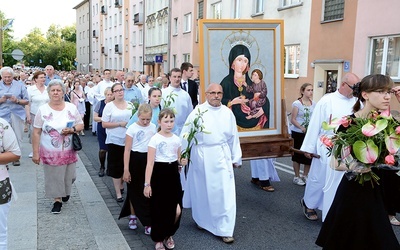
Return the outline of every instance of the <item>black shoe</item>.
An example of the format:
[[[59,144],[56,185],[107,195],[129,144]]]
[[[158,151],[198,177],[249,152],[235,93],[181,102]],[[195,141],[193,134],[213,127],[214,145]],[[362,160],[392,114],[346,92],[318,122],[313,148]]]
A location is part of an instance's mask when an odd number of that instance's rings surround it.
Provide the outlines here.
[[[123,202],[124,200],[124,198],[122,197],[118,198],[115,200],[119,203]]]
[[[92,135],[95,136],[97,135],[96,132],[92,132]]]
[[[20,161],[18,160],[19,161],[14,161],[13,164],[13,166],[20,166]]]
[[[101,177],[103,177],[105,175],[104,170],[104,168],[100,168],[99,173],[98,171],[98,176]]]
[[[53,214],[59,214],[61,211],[62,203],[57,201],[55,203],[54,201],[53,207],[51,211]]]
[[[123,188],[121,189],[120,190],[121,194],[124,194],[124,188]]]
[[[67,202],[69,200],[70,196],[70,195],[65,196],[67,197],[62,197],[62,200],[63,202]]]

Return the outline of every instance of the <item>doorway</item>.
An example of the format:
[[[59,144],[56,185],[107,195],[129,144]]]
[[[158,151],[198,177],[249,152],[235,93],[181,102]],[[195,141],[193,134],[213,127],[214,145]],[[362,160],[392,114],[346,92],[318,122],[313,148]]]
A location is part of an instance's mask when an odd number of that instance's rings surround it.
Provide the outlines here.
[[[337,86],[338,70],[326,70],[326,81],[325,93],[331,93],[336,91],[337,90]]]

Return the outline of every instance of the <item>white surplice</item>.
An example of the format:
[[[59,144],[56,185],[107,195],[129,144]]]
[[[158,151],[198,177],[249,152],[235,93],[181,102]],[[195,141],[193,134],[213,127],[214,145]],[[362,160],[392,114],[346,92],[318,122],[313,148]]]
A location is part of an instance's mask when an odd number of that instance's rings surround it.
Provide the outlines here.
[[[343,176],[344,172],[332,170],[329,166],[330,156],[328,156],[328,151],[326,147],[320,140],[321,135],[331,136],[334,134],[332,130],[328,131],[322,129],[322,125],[323,121],[329,122],[330,117],[335,118],[341,118],[352,113],[352,108],[357,98],[347,98],[337,91],[333,93],[324,95],[316,105],[311,118],[304,141],[301,147],[301,150],[306,152],[320,155],[320,159],[313,158],[308,176],[307,184],[305,189],[304,200],[307,206],[312,209],[318,209],[322,210],[322,220],[324,220],[332,203],[338,186]]]
[[[186,208],[192,208],[192,215],[195,222],[201,227],[217,236],[233,236],[236,216],[236,197],[233,164],[241,165],[242,161],[242,156],[236,123],[236,119],[230,109],[223,105],[218,107],[213,107],[206,102],[197,106],[189,116],[185,123],[192,122],[196,117],[197,109],[204,110],[208,110],[203,116],[205,129],[211,134],[197,133],[198,144],[192,147],[189,167],[183,200],[183,206]],[[189,126],[184,126],[182,130],[181,139],[184,134],[189,132]],[[186,149],[187,141],[182,139],[182,149]]]

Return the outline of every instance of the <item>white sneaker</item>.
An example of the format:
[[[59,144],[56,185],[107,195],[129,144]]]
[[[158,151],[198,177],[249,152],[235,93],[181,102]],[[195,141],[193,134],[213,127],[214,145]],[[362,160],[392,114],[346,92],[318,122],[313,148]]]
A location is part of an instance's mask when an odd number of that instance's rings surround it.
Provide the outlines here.
[[[130,229],[135,230],[137,227],[137,217],[131,217],[130,216],[128,225]]]
[[[308,176],[303,176],[301,177],[304,183],[306,184],[308,180]]]
[[[293,182],[295,184],[300,186],[304,186],[305,184],[305,182],[299,177],[294,177]]]
[[[31,158],[33,157],[33,152],[29,153],[28,157]]]

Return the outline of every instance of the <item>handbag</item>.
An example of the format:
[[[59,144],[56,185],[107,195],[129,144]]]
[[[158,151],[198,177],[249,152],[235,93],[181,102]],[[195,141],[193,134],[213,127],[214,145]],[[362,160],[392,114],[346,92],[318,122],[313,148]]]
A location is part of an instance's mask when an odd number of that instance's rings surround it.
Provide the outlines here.
[[[78,151],[82,149],[82,145],[81,140],[78,134],[74,133],[73,132],[72,139],[73,150]]]

